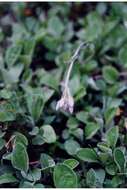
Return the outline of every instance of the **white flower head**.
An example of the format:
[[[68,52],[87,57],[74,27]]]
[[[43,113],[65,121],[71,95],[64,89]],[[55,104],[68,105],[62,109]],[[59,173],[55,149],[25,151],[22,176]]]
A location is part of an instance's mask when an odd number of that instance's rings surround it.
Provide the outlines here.
[[[62,95],[60,100],[58,101],[56,106],[56,110],[61,109],[67,112],[73,113],[74,105],[74,100],[70,93],[69,88],[65,88]]]

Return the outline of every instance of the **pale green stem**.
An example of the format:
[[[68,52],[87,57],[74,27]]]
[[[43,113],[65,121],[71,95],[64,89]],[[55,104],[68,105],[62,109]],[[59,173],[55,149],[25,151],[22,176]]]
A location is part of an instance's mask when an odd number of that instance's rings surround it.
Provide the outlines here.
[[[74,62],[73,60],[70,64],[67,74],[65,81],[65,88],[69,87],[68,86],[68,82],[69,82],[70,75]]]
[[[73,66],[74,63],[78,57],[79,52],[81,49],[85,44],[84,42],[80,44],[80,45],[75,52],[70,61],[70,63],[67,73],[65,81],[65,89],[69,88],[68,87],[69,80],[70,76]],[[87,44],[86,43],[86,45],[87,45]]]

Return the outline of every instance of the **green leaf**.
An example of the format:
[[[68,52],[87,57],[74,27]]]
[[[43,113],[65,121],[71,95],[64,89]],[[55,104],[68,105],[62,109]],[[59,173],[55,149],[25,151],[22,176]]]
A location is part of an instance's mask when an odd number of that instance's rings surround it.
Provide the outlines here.
[[[96,145],[100,148],[101,151],[105,152],[112,153],[112,149],[110,149],[107,143],[101,142]]]
[[[102,153],[104,152],[100,152],[99,155],[99,159],[100,159],[102,163],[106,164],[109,158],[109,154],[105,153],[107,152]]]
[[[53,174],[54,183],[56,188],[76,188],[77,186],[77,177],[75,173],[71,168],[64,164],[59,164],[55,166]]]
[[[60,17],[54,16],[50,18],[48,24],[48,29],[49,33],[50,33],[55,36],[60,36],[64,30],[64,26],[60,19],[58,18]]]
[[[26,67],[27,66],[28,67],[31,63],[32,62],[33,54],[35,46],[35,38],[33,37],[32,37],[25,39],[23,42],[23,52],[24,54],[20,56],[20,61],[24,63]]]
[[[17,132],[14,133],[15,138],[14,139],[14,143],[17,144],[18,142],[24,144],[26,147],[28,145],[28,141],[26,137],[21,133]]]
[[[55,91],[51,89],[50,89],[47,87],[43,87],[42,89],[43,95],[43,100],[45,104],[50,98],[51,98]]]
[[[29,96],[28,94],[26,98],[28,110],[31,115],[36,123],[37,120],[38,122],[38,118],[39,119],[43,109],[43,105],[44,105],[43,103],[43,99],[42,95],[36,94],[29,94]]]
[[[104,182],[105,176],[105,170],[101,169],[97,169],[95,170],[96,174],[96,186],[98,187],[102,187]]]
[[[75,159],[67,159],[66,161],[65,159],[63,163],[68,166],[72,169],[76,168],[79,164],[79,162]]]
[[[22,72],[24,67],[23,64],[18,64],[12,67],[8,70],[6,69],[2,69],[1,71],[4,82],[6,85],[16,83],[19,81],[19,78]]]
[[[56,69],[51,72],[47,72],[46,70],[42,69],[38,72],[39,81],[40,79],[40,84],[45,85],[52,88],[56,90],[58,90],[58,87],[61,74],[61,70]]]
[[[103,69],[103,76],[106,82],[110,84],[114,84],[116,81],[118,77],[118,71],[112,66],[104,66]]]
[[[123,151],[120,150],[120,148],[115,148],[113,155],[114,155],[114,160],[119,170],[119,172],[124,172],[125,167],[126,165],[126,161]]]
[[[32,140],[32,144],[35,145],[41,145],[45,143],[44,139],[43,141],[43,136],[41,134],[37,134]]]
[[[22,181],[24,182],[21,182],[19,188],[33,188],[33,182],[26,181]]]
[[[87,61],[87,64],[82,65],[83,70],[87,73],[89,73],[95,70],[94,69],[96,69],[97,68],[97,61],[93,59],[91,59]],[[92,82],[93,85],[91,87],[93,87],[93,89],[97,90],[99,88],[96,86],[96,84],[94,80],[92,77],[88,78],[88,81],[87,81],[89,85],[89,80],[90,80],[90,83]],[[95,87],[95,88],[94,88]]]
[[[45,125],[41,127],[41,128],[43,132],[43,137],[42,135],[44,142],[49,143],[54,143],[56,140],[56,135],[54,130],[52,126],[48,125]]]
[[[80,80],[80,76],[76,75],[74,75],[74,76],[69,82],[70,90],[71,92],[74,97],[75,101],[78,101],[79,100],[86,95],[86,90],[84,86],[85,85],[82,85]]]
[[[98,158],[96,153],[93,149],[89,148],[82,148],[78,150],[76,155],[77,155],[78,158],[86,162],[92,162],[95,163],[93,162],[97,163],[98,162]]]
[[[95,187],[96,187],[96,175],[95,171],[91,168],[87,173],[86,178],[86,185],[87,183],[88,187],[92,187],[90,188]]]
[[[47,30],[43,27],[40,28],[40,29],[36,31],[35,36],[35,41],[37,42],[42,41],[47,34]]]
[[[31,55],[27,54],[29,55],[20,55],[19,59],[20,57],[20,61],[23,65],[24,64],[25,67],[28,67],[30,65],[31,61]]]
[[[15,146],[12,153],[13,153],[12,156],[11,160],[13,167],[19,170],[27,172],[29,167],[29,160],[28,155],[26,149],[24,145],[20,143],[16,143],[18,144],[15,144]]]
[[[75,101],[77,101],[84,97],[86,94],[86,90],[84,86],[80,85],[80,89],[78,90],[74,96]]]
[[[119,131],[118,126],[115,126],[113,127],[107,131],[106,136],[106,140],[109,146],[113,148],[115,147],[119,136]]]
[[[25,181],[21,181],[19,188],[44,188],[44,185],[42,183],[38,183],[34,184],[33,182]]]
[[[124,181],[123,176],[114,176],[112,179],[111,183],[113,188],[117,188],[121,186],[118,186],[124,183]]]
[[[26,179],[30,181],[34,181],[35,182],[39,180],[40,180],[41,176],[41,170],[38,168],[32,168],[34,169],[29,169],[31,170],[27,173],[26,173],[23,171],[21,171],[22,176]]]
[[[0,184],[10,183],[14,183],[19,181],[10,173],[5,173],[2,175],[0,175]]]
[[[13,66],[19,57],[21,53],[22,48],[21,44],[19,44],[15,45],[17,44],[13,45],[7,49],[5,56],[5,62],[7,63],[8,67],[9,67]]]
[[[61,38],[57,38],[55,37],[53,38],[52,36],[46,35],[44,39],[43,38],[43,43],[45,47],[49,50],[53,52],[56,51],[56,50],[59,46],[61,42]],[[54,79],[50,84],[54,85],[53,84]]]
[[[89,13],[87,17],[86,16],[86,20],[88,24],[85,28],[85,40],[91,41],[95,40],[101,36],[103,31],[103,23],[101,18],[100,15],[93,11],[94,12]]]
[[[88,112],[82,111],[81,111],[76,114],[76,118],[80,121],[86,124],[86,123],[88,116]]]
[[[84,133],[83,129],[79,128],[77,128],[75,129],[70,131],[70,132],[73,136],[77,138],[81,141],[83,141],[84,137]]]
[[[23,51],[24,49],[24,54],[27,55],[31,55],[32,56],[34,49],[35,45],[35,41],[34,37],[31,37],[24,40],[24,45],[23,49],[24,47]]]
[[[104,33],[102,34],[106,35],[110,33],[111,31],[112,33],[112,31],[116,26],[118,24],[118,20],[115,20],[111,21],[113,20],[109,21],[110,20],[106,21],[104,27],[104,32],[103,30]],[[105,4],[104,3],[104,5],[105,5]]]
[[[76,129],[79,123],[77,119],[74,117],[69,117],[68,121],[67,122],[67,126],[68,128],[74,130],[72,129]]]
[[[91,122],[87,122],[87,124],[85,128],[85,133],[86,139],[91,139],[97,132],[100,128],[99,124],[97,123]]]
[[[110,175],[115,175],[117,171],[117,167],[115,163],[114,162],[109,164],[105,167],[106,172]]]
[[[12,91],[11,91],[7,89],[4,89],[0,91],[0,98],[6,99],[10,99],[12,95]]]
[[[13,152],[4,154],[2,158],[6,160],[10,160],[10,162],[12,157],[12,153]]]
[[[123,67],[127,68],[127,53],[126,55],[127,49],[127,45],[126,45],[122,47],[121,47],[119,51],[118,57],[120,62]]]
[[[0,121],[3,122],[10,121],[14,121],[16,118],[16,111],[13,104],[8,102],[7,104],[7,102],[3,102],[3,104],[1,101],[0,108]]]
[[[65,150],[66,150],[68,154],[73,155],[75,155],[80,148],[79,142],[78,144],[76,141],[69,139],[71,140],[67,140],[64,144]]]
[[[73,79],[72,77],[70,81],[69,80],[69,85],[71,93],[74,97],[76,94],[77,94],[80,89],[81,84],[80,77],[79,75],[74,75]]]
[[[48,168],[56,166],[55,165],[55,163],[53,159],[51,159],[53,158],[48,155],[44,153],[42,153],[40,159],[41,166],[42,170],[44,170]]]
[[[32,136],[33,136],[37,135],[39,131],[39,128],[37,127],[35,127],[32,129],[33,130],[28,133]]]
[[[98,91],[99,89],[94,79],[93,81],[93,78],[88,78],[87,81],[88,85],[93,89]]]
[[[107,126],[112,120],[116,114],[116,112],[117,108],[110,108],[106,110],[104,114],[105,119],[106,123]]]
[[[105,171],[103,169],[99,169],[95,170],[91,168],[87,173],[86,181],[88,186],[91,187],[102,187],[105,177]]]

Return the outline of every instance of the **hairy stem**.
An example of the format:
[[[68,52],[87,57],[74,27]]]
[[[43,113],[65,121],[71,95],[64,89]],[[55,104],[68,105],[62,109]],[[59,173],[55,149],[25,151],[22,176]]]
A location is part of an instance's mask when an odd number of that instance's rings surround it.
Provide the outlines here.
[[[67,73],[65,80],[65,88],[68,88],[68,85],[70,76],[74,63],[78,57],[79,53],[83,46],[86,46],[90,44],[88,43],[83,42],[83,44],[82,42],[76,50],[74,54],[71,58],[69,62],[70,62],[70,63]]]

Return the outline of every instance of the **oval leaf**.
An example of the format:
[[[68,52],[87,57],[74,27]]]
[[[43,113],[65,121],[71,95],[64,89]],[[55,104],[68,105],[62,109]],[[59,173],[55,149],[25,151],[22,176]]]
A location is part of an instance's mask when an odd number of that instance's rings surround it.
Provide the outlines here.
[[[68,140],[64,143],[65,149],[66,150],[68,154],[73,155],[75,155],[78,150],[80,147],[79,143],[76,142],[76,141],[69,139],[71,140]]]
[[[18,142],[24,144],[26,147],[28,145],[28,141],[26,137],[22,134],[18,132],[15,132],[14,136],[15,135],[14,143],[17,144]]]
[[[86,162],[96,162],[94,163],[98,162],[98,158],[96,153],[93,149],[89,148],[81,148],[77,153],[77,157],[82,160]]]
[[[24,145],[20,143],[17,143],[14,148],[13,153],[12,151],[12,156],[11,160],[13,167],[19,170],[27,172],[28,170],[29,164],[29,160],[28,155],[26,149]]]
[[[119,133],[119,131],[118,126],[116,126],[108,130],[108,132],[106,134],[106,140],[109,146],[111,147],[115,147],[118,139]]]
[[[86,178],[86,182],[88,186],[89,187],[96,187],[96,175],[95,171],[91,168],[87,173]]]
[[[0,175],[0,184],[9,183],[14,183],[19,181],[10,173],[6,173],[2,175]]]
[[[27,103],[28,110],[32,117],[35,122],[39,120],[37,119],[39,119],[43,109],[43,99],[42,95],[38,94],[40,95],[34,94],[30,94],[32,95],[27,95],[26,99]]]
[[[44,125],[44,127],[43,125],[41,129],[43,130],[43,140],[47,143],[54,143],[56,140],[56,135],[54,129],[53,130],[52,126],[48,125]]]
[[[53,159],[48,155],[44,153],[42,153],[40,159],[41,167],[43,170],[48,168],[56,166],[55,165],[55,163]]]
[[[125,167],[126,163],[126,161],[125,157],[123,153],[120,149],[121,148],[116,148],[114,151],[114,160],[119,170],[119,172],[124,172]]]
[[[22,49],[22,46],[18,44],[17,45],[13,45],[7,49],[5,57],[5,60],[8,66],[10,67],[15,64],[15,63],[19,57]]]
[[[103,69],[103,76],[106,82],[110,84],[112,84],[117,80],[118,76],[118,71],[112,66],[104,66]]]
[[[97,123],[91,122],[87,123],[87,124],[85,128],[85,133],[86,139],[91,139],[97,132],[100,128],[100,127]]]
[[[27,173],[26,173],[23,171],[21,171],[22,176],[26,179],[30,181],[35,181],[33,182],[40,180],[41,176],[41,170],[38,168],[34,168],[32,169]]]
[[[60,164],[56,166],[55,167],[53,175],[54,183],[56,188],[76,188],[77,186],[77,177],[73,170],[71,168],[64,164]]]

